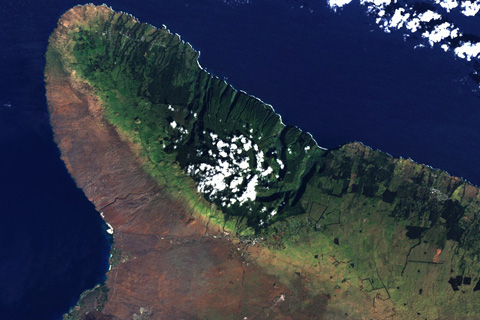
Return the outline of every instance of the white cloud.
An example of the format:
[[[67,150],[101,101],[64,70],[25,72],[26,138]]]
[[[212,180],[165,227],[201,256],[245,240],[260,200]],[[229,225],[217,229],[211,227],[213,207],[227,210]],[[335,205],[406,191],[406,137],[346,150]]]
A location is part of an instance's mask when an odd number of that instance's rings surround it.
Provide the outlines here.
[[[425,12],[418,14],[418,19],[419,17],[422,22],[429,22],[432,20],[438,20],[442,18],[443,17],[439,14],[433,11],[429,10],[425,11]]]
[[[256,198],[256,191],[255,189],[258,183],[258,176],[256,175],[248,182],[247,187],[243,194],[238,198],[239,203],[243,203],[250,200],[251,201],[255,200]]]
[[[410,15],[409,13],[404,14],[405,10],[404,8],[397,8],[394,13],[394,14],[391,19],[389,24],[388,27],[390,27],[398,29],[402,27],[405,22],[407,22]]]
[[[480,53],[480,43],[464,42],[462,45],[454,49],[455,54],[459,57],[471,61],[472,58],[476,58]]]
[[[335,10],[335,9],[340,8],[350,3],[353,0],[327,0],[328,4],[330,7],[331,8]]]
[[[272,174],[279,174],[270,165],[264,170],[264,164],[265,160],[263,151],[259,149],[258,145],[244,135],[234,136],[226,141],[220,139],[218,135],[210,133],[213,148],[206,151],[199,151],[200,155],[208,155],[210,159],[209,163],[192,164],[187,167],[186,172],[190,175],[198,178],[197,189],[199,192],[205,194],[211,201],[219,200],[223,206],[229,206],[236,203],[243,204],[248,201],[254,201],[256,198],[256,188],[260,180],[265,180]],[[253,149],[253,155],[248,155],[247,152],[238,152],[242,150],[247,151]],[[235,194],[233,197],[228,196],[229,192]],[[280,163],[283,164],[280,159],[276,161]]]
[[[435,3],[439,5],[443,8],[446,9],[447,12],[449,12],[453,9],[457,7],[458,7],[458,2],[455,0],[435,0]]]
[[[466,1],[461,4],[462,12],[465,16],[475,16],[478,12],[480,9],[480,1],[470,2],[472,1]]]
[[[382,8],[391,4],[391,0],[360,0],[360,2],[362,5],[366,5],[373,6],[378,8]],[[393,1],[396,2],[395,0]]]
[[[438,43],[445,39],[446,39],[454,35],[453,37],[458,34],[458,28],[454,29],[452,25],[448,22],[445,22],[439,25],[436,25],[432,31],[426,31],[421,35],[426,38],[427,38],[431,46],[432,46],[436,43]]]
[[[463,35],[459,29],[449,22],[441,21],[443,17],[440,13],[430,10],[418,13],[413,8],[406,5],[400,8],[396,8],[392,15],[392,10],[387,10],[390,5],[397,4],[398,0],[360,0],[360,4],[367,7],[367,12],[375,16],[375,20],[379,27],[388,33],[393,29],[405,28],[413,33],[418,32],[422,32],[422,37],[425,38],[432,47],[437,44],[446,52],[452,49],[458,57],[465,59],[470,60],[479,56],[479,44],[474,44],[470,42],[463,43],[460,47],[456,48],[450,47],[450,40]],[[456,8],[462,8],[461,12],[466,16],[475,16],[480,10],[480,0],[467,0],[463,2],[459,0],[433,0],[434,3],[442,7],[448,12]],[[349,4],[352,0],[327,0],[330,7],[334,9]],[[425,23],[429,23],[428,28],[429,30],[425,30]],[[414,48],[423,47],[420,43]]]
[[[276,160],[280,167],[280,169],[284,169],[285,166],[284,165],[283,161],[279,159],[276,159]]]
[[[406,23],[406,28],[412,32],[413,33],[419,30],[420,28],[420,20],[417,18],[413,18],[415,19],[412,19]]]

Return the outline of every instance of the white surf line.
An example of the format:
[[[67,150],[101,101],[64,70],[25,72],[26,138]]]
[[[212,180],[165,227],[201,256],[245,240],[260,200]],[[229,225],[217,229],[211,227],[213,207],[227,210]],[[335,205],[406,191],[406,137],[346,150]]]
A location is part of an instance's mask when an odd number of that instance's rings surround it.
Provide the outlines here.
[[[113,235],[114,231],[113,227],[112,226],[112,225],[107,222],[103,213],[104,212],[100,212],[100,214],[102,218],[109,228],[105,231],[108,233]]]

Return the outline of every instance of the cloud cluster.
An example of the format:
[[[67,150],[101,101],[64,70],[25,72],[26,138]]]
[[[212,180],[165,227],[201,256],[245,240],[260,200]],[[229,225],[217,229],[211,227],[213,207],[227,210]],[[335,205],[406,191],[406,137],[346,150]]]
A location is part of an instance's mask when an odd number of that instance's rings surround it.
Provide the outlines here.
[[[360,4],[366,7],[368,13],[374,16],[376,24],[387,33],[393,30],[404,29],[413,34],[417,33],[432,47],[438,45],[445,51],[451,51],[459,58],[470,61],[479,57],[480,53],[480,42],[462,41],[463,32],[457,27],[438,12],[429,9],[425,9],[417,11],[413,5],[405,3],[401,4],[396,0],[360,0]],[[442,8],[448,13],[455,9],[459,9],[464,16],[475,16],[480,10],[480,0],[475,1],[441,0],[432,0],[436,5]],[[327,0],[328,5],[335,11],[350,3],[353,0]]]

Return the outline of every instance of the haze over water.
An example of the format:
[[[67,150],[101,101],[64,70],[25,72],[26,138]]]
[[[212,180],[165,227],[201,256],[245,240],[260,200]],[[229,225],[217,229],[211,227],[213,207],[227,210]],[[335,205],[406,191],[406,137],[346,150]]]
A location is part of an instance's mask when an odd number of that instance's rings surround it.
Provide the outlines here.
[[[480,184],[480,172],[476,163],[480,156],[480,113],[477,86],[469,76],[473,69],[472,64],[438,48],[414,48],[422,40],[411,37],[404,42],[404,31],[393,31],[387,34],[376,25],[373,17],[367,15],[363,6],[353,3],[334,13],[326,2],[253,0],[247,1],[196,0],[186,1],[173,0],[167,1],[151,0],[139,1],[109,1],[113,9],[131,13],[142,21],[157,26],[165,25],[202,52],[200,63],[204,68],[240,89],[252,94],[273,105],[285,123],[296,125],[312,134],[321,147],[334,148],[350,141],[359,141],[397,156],[409,157],[466,178],[476,184]],[[0,313],[12,319],[56,319],[78,299],[80,293],[103,279],[107,268],[109,241],[101,218],[68,175],[53,141],[48,119],[43,79],[44,56],[48,37],[61,14],[78,3],[73,1],[39,1],[28,0],[0,4],[0,144],[2,155],[0,159],[0,210],[2,217],[0,240],[4,245],[0,254],[0,283],[4,289],[0,295]],[[475,20],[458,17],[457,25],[470,32],[478,30]]]

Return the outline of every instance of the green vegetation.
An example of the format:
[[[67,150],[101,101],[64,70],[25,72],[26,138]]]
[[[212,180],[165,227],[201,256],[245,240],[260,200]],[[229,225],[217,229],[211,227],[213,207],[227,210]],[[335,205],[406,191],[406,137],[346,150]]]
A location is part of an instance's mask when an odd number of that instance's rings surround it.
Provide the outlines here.
[[[80,297],[79,301],[76,306],[72,307],[68,313],[63,315],[62,320],[77,320],[84,319],[84,316],[87,311],[93,311],[93,313],[99,312],[104,309],[105,304],[108,299],[108,288],[104,285],[96,285],[93,289],[83,292]]]
[[[478,236],[480,201],[478,189],[443,172],[403,159],[395,159],[357,143],[346,145],[336,150],[325,151],[317,147],[311,136],[294,127],[283,125],[274,110],[259,100],[237,91],[226,83],[202,70],[197,63],[198,54],[189,45],[167,31],[137,22],[130,16],[105,9],[86,16],[89,7],[85,7],[86,17],[74,28],[68,29],[68,41],[52,36],[47,55],[47,64],[64,70],[90,85],[102,102],[109,121],[141,147],[146,171],[173,195],[182,197],[187,206],[214,223],[245,237],[255,239],[284,260],[295,261],[294,265],[311,267],[314,272],[331,272],[333,284],[328,290],[337,291],[355,287],[374,305],[380,302],[387,304],[384,314],[410,319],[418,317],[433,319],[476,318],[480,313],[480,308],[476,302],[480,294],[480,240]]]

